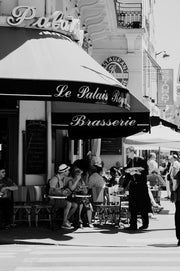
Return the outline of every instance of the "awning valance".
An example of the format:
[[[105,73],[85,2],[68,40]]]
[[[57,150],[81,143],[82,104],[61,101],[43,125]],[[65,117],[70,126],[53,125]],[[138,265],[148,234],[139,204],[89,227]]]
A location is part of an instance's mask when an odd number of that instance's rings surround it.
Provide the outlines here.
[[[108,105],[88,104],[71,103],[55,102],[52,103],[52,124],[57,127],[64,128],[69,130],[69,136],[72,138],[93,138],[116,137],[125,137],[141,131],[149,131],[150,126],[149,125],[150,120],[149,117],[149,112],[134,96],[130,94],[131,110],[126,109]]]

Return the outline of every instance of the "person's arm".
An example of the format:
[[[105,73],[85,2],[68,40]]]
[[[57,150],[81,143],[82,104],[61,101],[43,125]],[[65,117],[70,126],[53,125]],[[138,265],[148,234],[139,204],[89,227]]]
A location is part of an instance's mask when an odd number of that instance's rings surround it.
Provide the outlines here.
[[[9,181],[5,187],[4,185],[1,189],[2,194],[3,193],[7,191],[7,190],[12,191],[14,191],[18,189],[17,185],[11,181]]]
[[[78,184],[81,179],[81,174],[79,174],[75,175],[75,177],[71,180],[69,182],[69,188],[71,191],[72,192],[75,190]]]
[[[55,176],[50,180],[49,185],[50,183],[49,195],[59,196],[57,195],[62,196],[63,194],[63,187],[59,184],[60,185],[58,188],[58,178],[59,177]]]

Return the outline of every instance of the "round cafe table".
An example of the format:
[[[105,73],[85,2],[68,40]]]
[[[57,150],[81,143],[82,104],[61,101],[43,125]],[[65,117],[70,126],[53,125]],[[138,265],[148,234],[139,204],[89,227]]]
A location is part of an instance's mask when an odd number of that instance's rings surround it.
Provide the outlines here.
[[[86,195],[76,194],[75,193],[74,197],[79,198],[90,198],[91,196],[92,195],[84,194]]]
[[[67,199],[67,196],[48,196],[49,199],[61,200],[62,199]]]

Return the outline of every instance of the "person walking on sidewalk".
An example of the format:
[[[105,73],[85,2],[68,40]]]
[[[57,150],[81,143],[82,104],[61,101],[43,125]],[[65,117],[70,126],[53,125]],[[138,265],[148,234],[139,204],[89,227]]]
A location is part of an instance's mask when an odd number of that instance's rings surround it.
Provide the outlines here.
[[[137,216],[139,212],[141,214],[142,222],[142,226],[138,229],[142,230],[147,229],[149,225],[149,218],[148,213],[150,212],[151,208],[150,198],[149,198],[147,182],[148,168],[147,162],[146,162],[144,158],[136,156],[136,150],[132,146],[127,148],[127,152],[128,160],[127,166],[125,169],[125,179],[123,185],[125,191],[128,186],[129,188],[129,201],[130,221],[130,225],[129,230],[137,230]]]
[[[177,246],[180,246],[180,169],[173,177],[173,185],[171,187],[171,201],[175,203],[175,217],[174,215],[175,221],[175,227],[176,237],[178,241]]]

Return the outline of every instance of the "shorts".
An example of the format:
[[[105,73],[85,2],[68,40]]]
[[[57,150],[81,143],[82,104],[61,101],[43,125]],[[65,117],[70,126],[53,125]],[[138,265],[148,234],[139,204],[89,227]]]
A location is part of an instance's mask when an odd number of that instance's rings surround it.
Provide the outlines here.
[[[68,201],[64,199],[51,199],[50,202],[50,204],[54,206],[56,208],[64,208],[68,205],[67,204]]]

